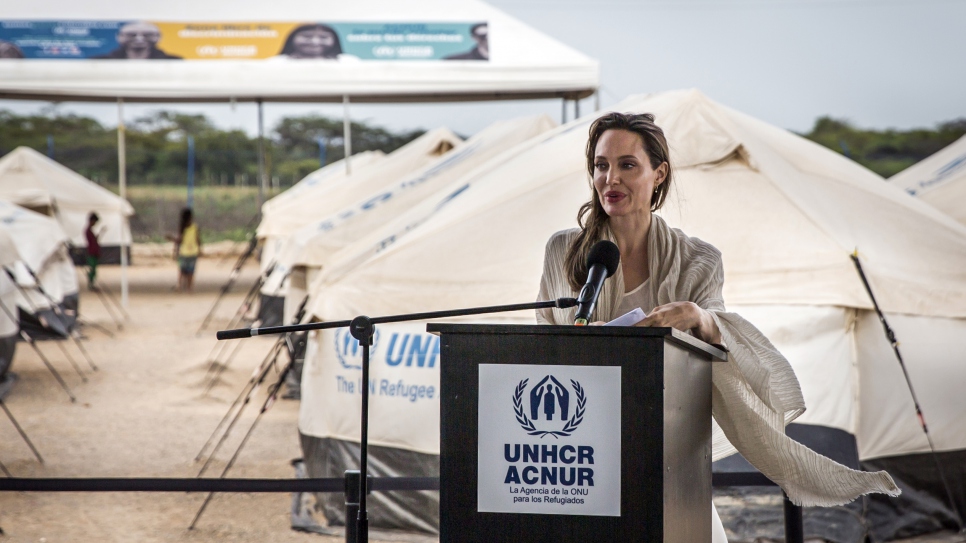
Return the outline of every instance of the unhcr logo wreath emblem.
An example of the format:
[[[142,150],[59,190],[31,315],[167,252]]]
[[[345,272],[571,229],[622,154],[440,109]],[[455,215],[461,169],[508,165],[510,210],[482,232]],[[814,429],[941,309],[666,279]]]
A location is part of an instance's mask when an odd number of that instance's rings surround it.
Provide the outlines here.
[[[587,398],[584,390],[578,381],[570,380],[572,386],[575,402],[571,402],[571,391],[552,375],[547,375],[529,390],[529,395],[526,391],[529,379],[522,380],[516,388],[513,397],[514,410],[517,421],[529,435],[543,437],[551,435],[557,438],[570,436],[583,421]],[[529,410],[525,409],[525,399],[529,399]],[[556,429],[561,422],[565,423],[560,429]]]
[[[361,369],[361,356],[362,348],[358,340],[351,336],[348,328],[341,328],[336,330],[335,335],[334,350],[339,362],[344,369]],[[379,341],[380,331],[376,329],[373,337],[373,341],[370,351],[370,358],[375,354]]]

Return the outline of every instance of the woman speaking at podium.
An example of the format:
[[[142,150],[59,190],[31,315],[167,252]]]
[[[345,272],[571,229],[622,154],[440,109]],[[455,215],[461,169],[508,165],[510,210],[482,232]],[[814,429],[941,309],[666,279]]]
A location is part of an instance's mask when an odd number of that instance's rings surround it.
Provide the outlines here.
[[[870,473],[852,470],[799,444],[785,435],[784,427],[804,412],[805,405],[798,381],[789,363],[751,323],[725,309],[722,293],[724,275],[720,252],[712,245],[670,227],[655,213],[664,203],[674,177],[666,138],[651,114],[608,113],[591,124],[586,152],[587,168],[593,184],[591,199],[578,210],[579,228],[553,234],[547,245],[539,300],[575,296],[587,279],[587,255],[594,244],[604,239],[614,242],[620,250],[620,265],[613,277],[605,281],[591,320],[604,323],[639,307],[648,315],[638,326],[673,327],[728,350],[728,362],[712,365],[713,461],[729,456],[737,450],[762,473],[780,486],[794,503],[806,506],[840,505],[872,491],[895,495],[900,492],[887,472]],[[538,311],[537,322],[549,324],[573,324],[575,310],[547,309]],[[713,507],[713,541],[727,541],[720,521]]]

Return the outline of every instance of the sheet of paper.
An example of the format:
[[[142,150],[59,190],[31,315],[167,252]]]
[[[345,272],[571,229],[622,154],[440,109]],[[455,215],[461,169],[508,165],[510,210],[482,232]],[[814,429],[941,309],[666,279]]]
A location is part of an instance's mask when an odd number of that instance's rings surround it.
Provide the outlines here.
[[[646,316],[642,309],[636,307],[635,309],[605,324],[605,326],[632,326],[643,320]]]

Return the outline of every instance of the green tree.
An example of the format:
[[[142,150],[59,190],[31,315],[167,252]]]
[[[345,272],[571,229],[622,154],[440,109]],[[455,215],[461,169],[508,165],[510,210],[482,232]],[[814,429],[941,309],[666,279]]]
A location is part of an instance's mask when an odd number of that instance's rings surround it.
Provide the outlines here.
[[[188,154],[187,137],[193,137],[195,145],[195,179],[197,185],[235,185],[237,180],[246,180],[250,186],[257,179],[258,140],[239,130],[220,130],[206,116],[159,110],[133,120],[126,126],[127,174],[129,185],[180,185],[186,182]],[[35,115],[20,116],[0,109],[0,156],[23,144],[46,154],[48,134],[53,136],[56,160],[87,177],[109,187],[117,184],[117,129],[102,126],[95,119],[71,114],[61,114],[55,105]],[[282,118],[266,139],[266,165],[269,176],[278,176],[284,185],[290,185],[319,167],[318,138],[326,144],[327,163],[343,158],[342,120],[314,115]],[[420,135],[422,131],[396,133],[358,121],[352,124],[354,152],[377,150],[389,153]]]
[[[319,139],[321,138],[326,148],[327,164],[344,158],[343,120],[314,115],[287,117],[280,120],[273,131],[275,150],[283,161],[288,160],[300,161],[315,158],[319,156]],[[374,127],[364,123],[351,122],[352,153],[365,151],[380,150],[386,153],[393,151],[423,134],[423,130],[395,133],[379,127]]]
[[[830,149],[845,155],[882,176],[888,178],[935,153],[966,134],[966,119],[960,119],[940,124],[936,129],[884,130],[869,130],[857,128],[846,120],[824,117],[819,117],[811,131],[803,136]]]

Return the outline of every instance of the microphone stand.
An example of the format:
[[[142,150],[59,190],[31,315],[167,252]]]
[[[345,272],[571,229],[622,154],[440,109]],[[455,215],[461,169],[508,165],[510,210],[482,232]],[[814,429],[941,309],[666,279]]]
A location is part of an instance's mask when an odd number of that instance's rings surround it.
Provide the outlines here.
[[[452,317],[549,308],[569,308],[577,305],[577,300],[573,298],[560,298],[554,300],[517,304],[417,313],[378,317],[358,316],[350,321],[319,322],[284,326],[238,329],[218,331],[216,335],[219,340],[246,338],[260,335],[275,334],[348,327],[352,337],[358,340],[362,349],[362,373],[360,467],[359,510],[356,527],[359,543],[368,543],[368,525],[367,504],[368,482],[368,450],[369,372],[369,356],[376,324],[425,320]],[[347,517],[347,532],[349,522]]]

